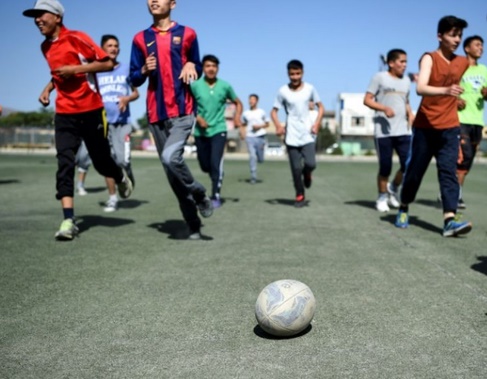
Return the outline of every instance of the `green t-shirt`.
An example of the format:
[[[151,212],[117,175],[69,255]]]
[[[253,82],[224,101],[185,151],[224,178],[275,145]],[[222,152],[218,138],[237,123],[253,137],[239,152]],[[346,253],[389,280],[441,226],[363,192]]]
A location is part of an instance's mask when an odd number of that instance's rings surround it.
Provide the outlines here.
[[[227,100],[235,101],[237,96],[230,84],[218,78],[212,87],[205,81],[204,76],[191,84],[191,89],[197,103],[197,114],[201,116],[208,124],[208,128],[201,128],[197,123],[194,132],[195,137],[210,137],[222,132],[226,132],[227,128],[225,118],[225,111]]]
[[[462,110],[458,112],[460,121],[460,123],[464,124],[479,125],[484,126],[484,120],[483,116],[484,106],[484,100],[481,93],[481,87],[487,87],[487,66],[480,64],[469,67],[462,77],[460,84],[464,90],[464,93],[460,96],[466,103],[466,107]]]

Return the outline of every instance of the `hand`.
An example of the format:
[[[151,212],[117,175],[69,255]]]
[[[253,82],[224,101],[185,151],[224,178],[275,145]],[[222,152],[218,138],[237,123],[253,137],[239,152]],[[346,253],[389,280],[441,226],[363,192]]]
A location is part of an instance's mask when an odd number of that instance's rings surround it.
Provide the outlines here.
[[[122,113],[125,112],[130,101],[129,97],[127,96],[122,96],[120,97],[119,98],[118,107],[119,109]]]
[[[153,53],[151,53],[146,59],[145,64],[142,68],[142,74],[146,75],[156,70],[157,66],[157,60]]]
[[[276,124],[276,135],[279,136],[284,135],[285,129],[281,126],[277,126]]]
[[[452,86],[448,87],[447,86],[446,95],[454,96],[458,96],[461,95],[464,91],[462,87],[458,85],[454,84]]]
[[[240,139],[243,140],[245,139],[245,132],[244,128],[240,127],[239,132]]]
[[[311,133],[315,135],[318,135],[320,126],[319,124],[314,124],[311,130]]]
[[[197,122],[200,127],[206,129],[208,126],[208,124],[204,118],[200,116],[197,116]]]
[[[487,101],[487,87],[482,87],[481,89],[481,93],[485,101],[486,99]]]
[[[234,126],[237,128],[241,128],[242,124],[241,123],[240,118],[234,118]]]
[[[72,65],[66,65],[68,66],[63,66],[53,70],[53,74],[54,74],[64,79],[66,79],[76,74],[76,66]]]
[[[47,107],[50,103],[50,92],[48,91],[43,91],[40,96],[38,100],[44,107]]]
[[[198,75],[195,68],[195,64],[191,62],[187,62],[183,67],[183,68],[179,77],[185,84],[190,84],[190,83],[198,78]]]
[[[389,118],[391,118],[395,116],[395,113],[393,109],[389,107],[385,107],[384,111],[385,115]]]
[[[466,105],[466,104],[465,100],[464,100],[460,98],[458,98],[457,101],[457,108],[458,110],[462,110],[465,109]]]

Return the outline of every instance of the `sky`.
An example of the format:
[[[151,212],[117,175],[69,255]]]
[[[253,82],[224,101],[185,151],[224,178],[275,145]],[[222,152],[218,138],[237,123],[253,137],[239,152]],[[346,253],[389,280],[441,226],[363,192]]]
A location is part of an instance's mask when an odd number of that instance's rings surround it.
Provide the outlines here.
[[[464,37],[477,34],[487,40],[487,0],[408,0],[404,1],[378,0],[343,0],[337,1],[315,0],[259,0],[235,1],[213,0],[202,1],[178,0],[171,19],[196,30],[201,54],[215,54],[220,60],[219,77],[230,83],[247,109],[249,93],[257,93],[260,97],[260,107],[270,113],[278,88],[288,82],[286,64],[290,59],[300,59],[304,64],[304,80],[315,86],[326,110],[337,110],[338,93],[364,93],[373,74],[380,69],[379,56],[394,48],[404,49],[408,54],[408,71],[417,73],[419,59],[423,53],[437,49],[436,27],[439,19],[448,14],[466,19],[470,26],[464,31]],[[1,106],[23,111],[39,110],[38,96],[49,79],[49,69],[39,48],[43,39],[32,19],[22,16],[22,11],[33,6],[35,0],[1,0],[0,5],[1,24],[0,101]],[[121,49],[119,60],[129,63],[132,39],[137,32],[150,26],[152,19],[147,9],[147,0],[64,0],[65,13],[64,22],[69,29],[85,31],[98,43],[102,34],[114,34],[119,37]],[[133,121],[144,116],[146,85],[140,87],[141,97],[131,105]],[[410,102],[414,110],[419,106],[420,99],[412,86]],[[487,54],[479,61],[487,65]],[[54,93],[50,101],[54,105]]]

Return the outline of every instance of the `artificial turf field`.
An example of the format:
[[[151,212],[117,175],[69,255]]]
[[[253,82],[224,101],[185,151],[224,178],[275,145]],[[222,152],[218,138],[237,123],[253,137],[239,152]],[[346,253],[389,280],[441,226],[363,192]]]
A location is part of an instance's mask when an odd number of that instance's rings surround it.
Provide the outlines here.
[[[0,378],[404,378],[487,378],[487,165],[477,164],[466,181],[464,218],[474,222],[474,231],[462,238],[441,238],[441,210],[436,201],[438,190],[435,166],[429,168],[415,203],[410,207],[411,225],[406,231],[393,227],[395,212],[383,215],[374,210],[376,162],[319,162],[306,208],[294,209],[291,177],[287,161],[268,161],[258,168],[263,183],[249,185],[247,161],[227,160],[225,164],[224,205],[204,222],[205,241],[189,241],[176,203],[157,158],[135,158],[133,163],[137,184],[133,197],[122,203],[118,212],[105,214],[100,204],[107,199],[102,178],[92,170],[87,179],[88,196],[75,198],[81,235],[72,242],[57,242],[53,238],[63,215],[54,196],[55,157],[0,155]],[[297,279],[309,285],[318,301],[312,328],[298,338],[271,339],[258,328],[254,315],[255,300],[263,287],[276,279]],[[196,178],[209,187],[209,179],[201,173],[194,159],[187,160]]]

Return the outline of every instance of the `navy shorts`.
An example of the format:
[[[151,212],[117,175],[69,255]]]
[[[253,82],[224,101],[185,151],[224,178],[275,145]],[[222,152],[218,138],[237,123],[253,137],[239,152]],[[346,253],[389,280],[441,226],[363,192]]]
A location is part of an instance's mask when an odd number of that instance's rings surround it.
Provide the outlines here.
[[[400,171],[404,173],[411,143],[411,135],[403,135],[399,136],[376,138],[375,141],[376,149],[379,162],[379,176],[386,178],[390,176],[392,169],[392,160],[394,150],[397,154],[400,162]]]

